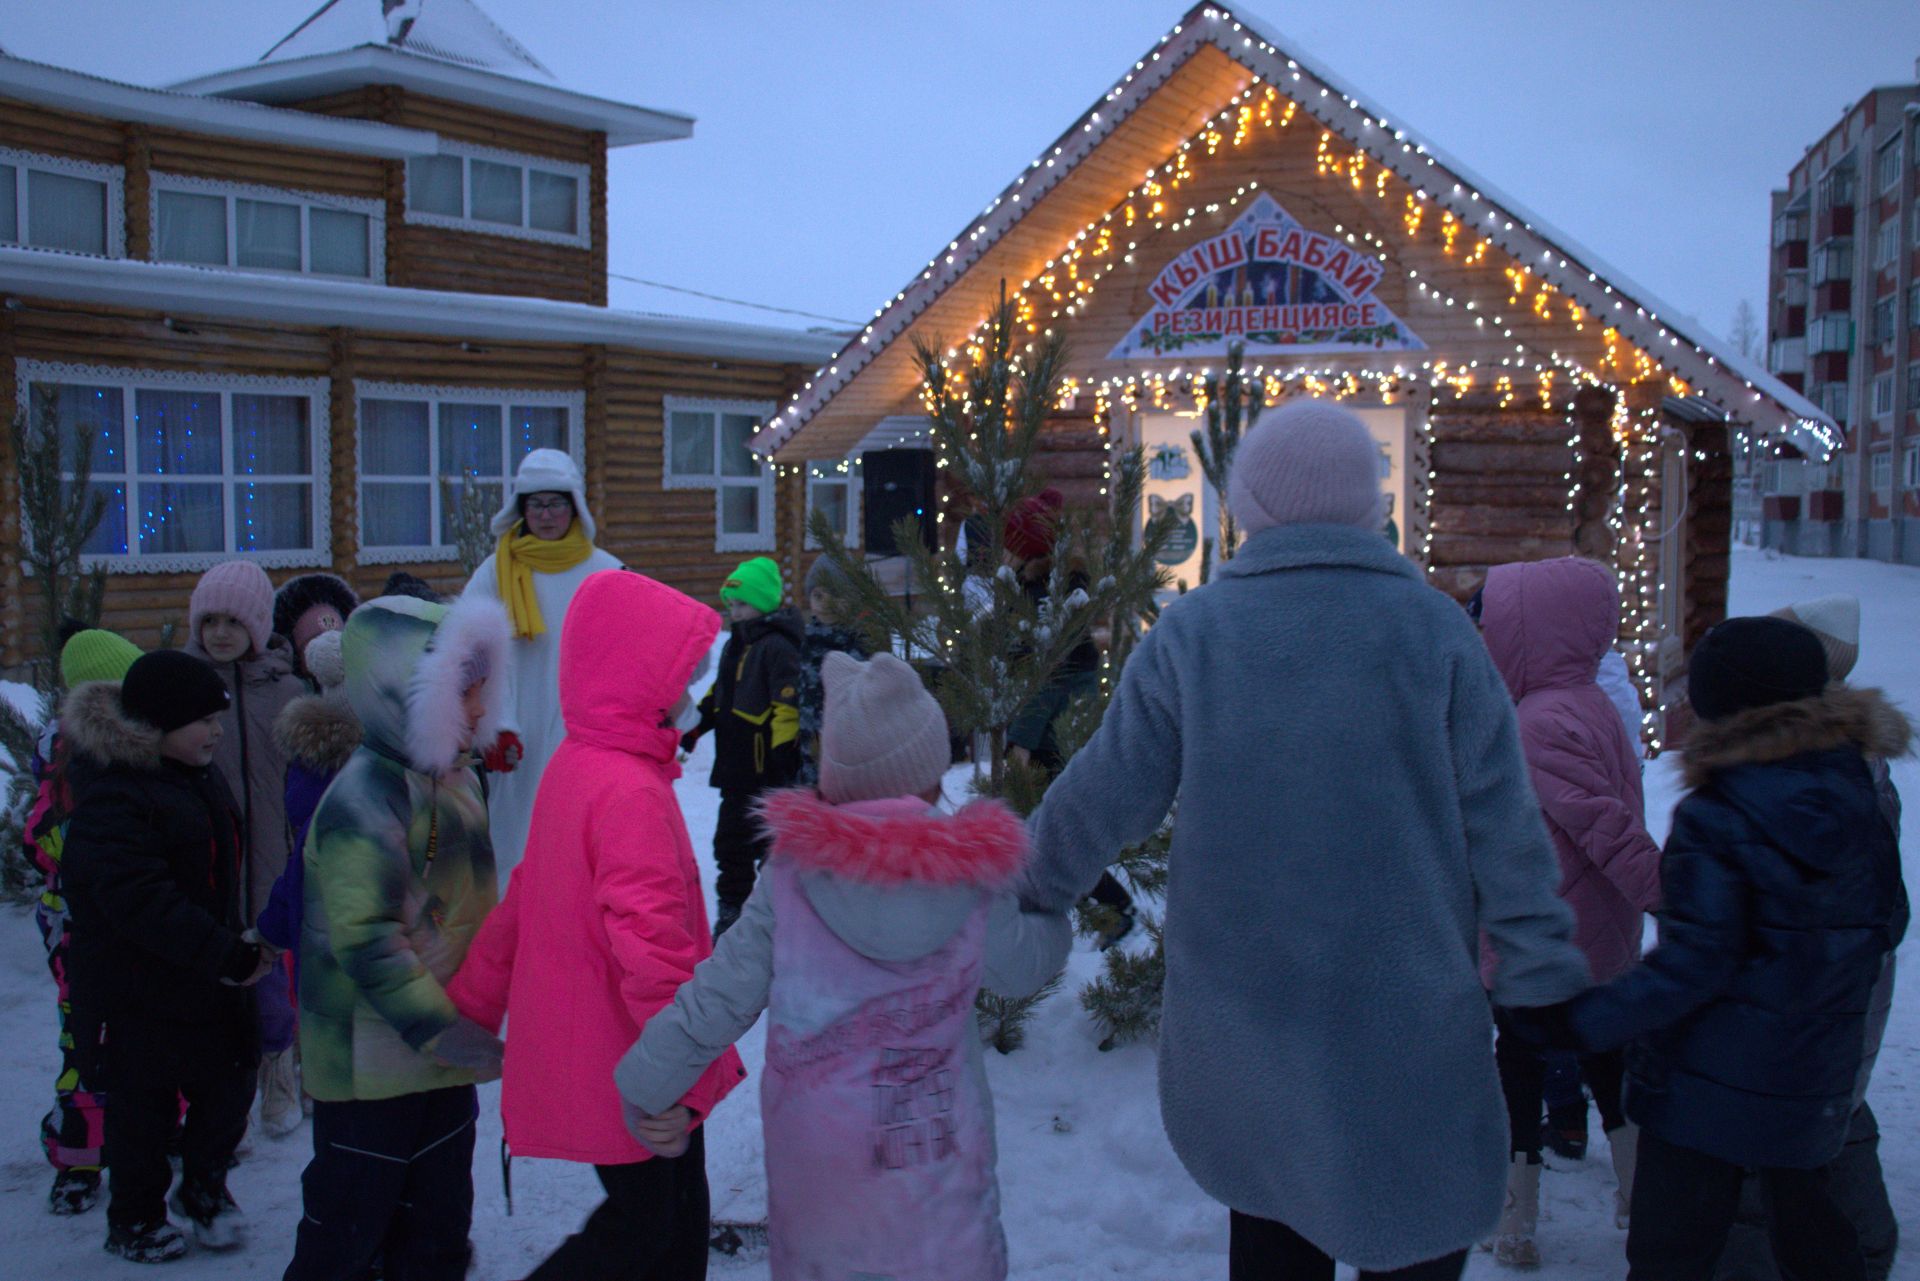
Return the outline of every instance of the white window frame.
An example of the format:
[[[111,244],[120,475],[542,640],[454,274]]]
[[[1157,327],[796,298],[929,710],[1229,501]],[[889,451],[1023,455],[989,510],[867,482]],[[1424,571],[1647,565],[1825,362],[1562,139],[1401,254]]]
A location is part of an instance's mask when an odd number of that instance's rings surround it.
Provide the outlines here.
[[[462,159],[460,190],[463,211],[470,205],[471,161],[477,159],[520,168],[521,172],[521,206],[523,221],[530,213],[528,169],[535,169],[577,180],[576,233],[570,234],[531,227],[524,222],[519,226],[459,216],[416,210],[411,205],[411,173],[403,175],[406,203],[406,223],[591,249],[592,170],[590,165],[530,154],[442,140],[438,154]]]
[[[24,418],[32,413],[31,388],[35,383],[114,387],[122,392],[124,443],[123,471],[93,474],[93,483],[118,482],[127,488],[129,552],[122,554],[89,554],[83,558],[87,567],[102,566],[115,573],[194,572],[236,557],[251,560],[267,568],[323,567],[331,564],[330,392],[328,380],[93,366],[31,360],[16,361],[17,409]],[[186,389],[215,390],[222,398],[221,484],[225,550],[214,552],[149,554],[138,552],[137,487],[143,480],[164,481],[166,476],[138,472],[136,464],[135,391],[142,390],[176,391]],[[307,398],[311,475],[251,477],[256,483],[297,482],[311,485],[310,547],[253,552],[236,550],[232,489],[249,478],[233,472],[230,432],[233,422],[231,399],[234,394],[297,396]],[[204,483],[215,479],[211,474],[194,478]]]
[[[103,182],[106,188],[105,225],[105,258],[124,259],[126,222],[124,206],[125,171],[123,166],[92,162],[0,146],[0,163],[16,168],[16,213],[20,239],[6,244],[43,252],[95,257],[82,251],[31,245],[27,240],[29,220],[27,169]]]
[[[154,172],[151,177],[149,214],[154,261],[177,266],[195,266],[208,269],[380,284],[386,283],[385,205],[383,201],[309,191],[221,181],[189,175]],[[216,197],[224,199],[227,260],[225,265],[159,259],[160,196],[165,192]],[[300,206],[300,269],[296,271],[266,267],[238,265],[237,201],[242,199]],[[310,213],[316,207],[361,215],[369,218],[369,275],[364,277],[315,272],[310,269]]]
[[[1889,417],[1893,412],[1894,391],[1894,375],[1890,372],[1875,375],[1872,380],[1872,415],[1875,419]]]
[[[1905,446],[1903,457],[1903,488],[1909,491],[1920,490],[1920,443],[1910,443]]]
[[[358,380],[354,384],[356,433],[355,486],[374,480],[426,482],[430,491],[429,530],[436,539],[443,527],[444,482],[454,478],[440,475],[439,404],[443,402],[501,406],[504,430],[511,430],[510,408],[514,406],[557,407],[567,410],[567,453],[584,473],[585,391],[528,390],[473,386],[427,385]],[[364,434],[359,407],[366,399],[411,401],[428,403],[429,471],[424,475],[369,475],[364,468]],[[358,557],[363,564],[434,563],[457,560],[460,549],[444,543],[413,546],[370,544],[365,539],[365,501],[356,490]],[[511,492],[514,465],[510,451],[502,455],[510,470],[501,478],[503,493]],[[492,477],[481,477],[482,483],[492,483]]]
[[[1870,489],[1877,494],[1887,494],[1891,492],[1892,470],[1892,455],[1890,448],[1873,451],[1870,457]]]
[[[813,535],[811,522],[816,486],[843,485],[847,488],[847,524],[839,533],[848,548],[861,547],[862,521],[863,477],[861,456],[857,454],[844,461],[806,462],[805,511],[806,529],[804,545],[807,550],[820,550],[821,546]]]
[[[1874,257],[1874,266],[1876,270],[1882,270],[1894,264],[1898,257],[1900,245],[1898,218],[1892,218],[1881,223],[1876,234],[1876,249]]]
[[[1902,146],[1898,136],[1880,148],[1875,157],[1876,190],[1879,194],[1897,189],[1902,173],[1901,158]]]
[[[758,478],[721,476],[720,472],[721,442],[718,435],[721,414],[750,415],[763,423],[779,409],[776,401],[668,396],[663,398],[662,429],[662,487],[671,490],[706,489],[715,491],[715,551],[774,551],[778,543],[775,522],[775,470],[771,461],[761,458]],[[671,420],[674,413],[705,413],[714,415],[714,469],[711,473],[676,474],[672,467]],[[758,532],[751,534],[726,533],[722,527],[724,511],[721,492],[724,488],[742,488],[758,486]]]

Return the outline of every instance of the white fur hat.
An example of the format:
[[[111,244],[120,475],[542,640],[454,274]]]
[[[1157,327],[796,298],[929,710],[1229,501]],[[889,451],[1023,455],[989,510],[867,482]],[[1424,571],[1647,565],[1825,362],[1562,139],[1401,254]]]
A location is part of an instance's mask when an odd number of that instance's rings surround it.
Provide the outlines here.
[[[1839,594],[1796,603],[1774,611],[1774,616],[1797,622],[1815,633],[1826,655],[1831,680],[1843,680],[1859,659],[1860,603],[1856,596]]]
[[[491,521],[491,532],[497,536],[505,535],[520,520],[519,499],[530,494],[546,492],[564,492],[571,496],[576,516],[589,542],[596,538],[596,525],[587,504],[582,473],[569,454],[553,449],[538,449],[529,453],[519,466],[513,485],[502,508]]]

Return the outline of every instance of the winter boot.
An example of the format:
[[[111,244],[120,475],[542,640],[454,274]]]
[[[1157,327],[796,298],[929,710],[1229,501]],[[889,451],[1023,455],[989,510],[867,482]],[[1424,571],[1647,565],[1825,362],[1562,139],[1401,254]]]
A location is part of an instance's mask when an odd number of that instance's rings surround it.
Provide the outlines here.
[[[1539,1267],[1540,1256],[1535,1239],[1539,1214],[1539,1185],[1542,1166],[1537,1158],[1530,1159],[1526,1154],[1514,1153],[1510,1162],[1504,1209],[1496,1229],[1493,1245],[1494,1260],[1503,1266],[1527,1269]]]
[[[740,917],[742,910],[742,904],[725,901],[720,901],[717,905],[712,937],[715,943]]]
[[[300,1102],[301,1090],[295,1066],[295,1056],[292,1049],[281,1053],[265,1056],[261,1062],[259,1087],[261,1128],[271,1139],[283,1138],[296,1131],[305,1117]]]
[[[170,1199],[173,1210],[186,1220],[195,1243],[204,1249],[215,1252],[231,1251],[246,1244],[248,1233],[247,1219],[225,1188],[183,1184]]]
[[[1550,1151],[1567,1162],[1577,1163],[1585,1159],[1588,1148],[1587,1110],[1584,1097],[1577,1108],[1549,1109],[1546,1123],[1542,1128],[1542,1144]]]
[[[64,1217],[82,1214],[93,1208],[99,1200],[101,1187],[101,1175],[98,1169],[68,1169],[57,1172],[49,1197],[49,1209],[54,1215]]]
[[[1136,921],[1134,907],[1131,903],[1118,907],[1103,906],[1098,910],[1104,919],[1097,929],[1094,939],[1096,949],[1105,952],[1127,937],[1135,929]]]
[[[177,1227],[163,1219],[155,1223],[125,1227],[111,1224],[104,1249],[111,1254],[135,1263],[159,1264],[178,1260],[187,1253],[187,1240]]]
[[[1612,1161],[1618,1184],[1615,1196],[1615,1223],[1617,1228],[1624,1229],[1629,1228],[1639,1129],[1635,1124],[1626,1123],[1607,1133]]]

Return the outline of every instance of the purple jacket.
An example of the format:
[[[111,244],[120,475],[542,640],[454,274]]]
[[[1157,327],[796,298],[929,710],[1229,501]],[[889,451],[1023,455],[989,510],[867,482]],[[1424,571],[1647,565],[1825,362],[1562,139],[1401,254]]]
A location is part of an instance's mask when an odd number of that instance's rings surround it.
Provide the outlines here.
[[[1619,614],[1618,591],[1607,569],[1580,557],[1494,566],[1485,584],[1481,621],[1486,644],[1516,704],[1523,749],[1540,806],[1557,851],[1562,873],[1559,894],[1575,912],[1575,938],[1597,983],[1608,981],[1638,961],[1644,913],[1659,904],[1660,850],[1645,828],[1643,791],[1637,755],[1608,696],[1595,681],[1601,659],[1616,640]]]

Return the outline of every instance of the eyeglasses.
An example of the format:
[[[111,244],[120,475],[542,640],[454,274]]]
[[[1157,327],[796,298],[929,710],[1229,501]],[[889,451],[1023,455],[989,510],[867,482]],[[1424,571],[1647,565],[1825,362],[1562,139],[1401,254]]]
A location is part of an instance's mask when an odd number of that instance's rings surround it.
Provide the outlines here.
[[[536,513],[566,513],[572,510],[571,499],[564,497],[550,499],[527,499],[524,505],[524,511],[529,514]]]

